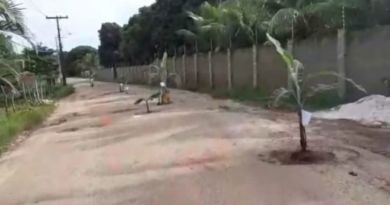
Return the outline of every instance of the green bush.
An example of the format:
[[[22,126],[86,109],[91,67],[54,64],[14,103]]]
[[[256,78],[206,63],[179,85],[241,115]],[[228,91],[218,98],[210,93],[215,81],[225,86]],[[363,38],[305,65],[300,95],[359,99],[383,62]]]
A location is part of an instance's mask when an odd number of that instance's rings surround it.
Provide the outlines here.
[[[230,99],[236,100],[242,102],[256,103],[258,105],[266,107],[271,104],[273,100],[272,100],[271,96],[267,96],[264,92],[259,89],[247,88],[242,88],[238,89],[233,89],[232,91],[222,90],[214,90],[210,91],[205,89],[204,92],[209,93],[215,98]],[[343,101],[339,98],[335,92],[325,92],[307,100],[306,105],[306,109],[313,111],[327,109],[340,105]],[[284,110],[290,110],[292,111],[296,109],[294,103],[295,98],[291,97],[280,102],[277,108]]]
[[[70,95],[74,93],[75,91],[74,87],[70,85],[65,85],[67,86],[57,86],[53,88],[53,89],[49,95],[50,98],[56,99],[60,99]]]
[[[25,130],[30,129],[38,125],[53,111],[55,106],[53,104],[43,105],[31,107],[29,106],[19,110],[15,113],[11,113],[7,118],[4,113],[0,113],[0,154],[6,150],[8,146],[12,141],[15,136]]]
[[[268,103],[269,99],[270,98],[266,96],[263,91],[259,89],[247,88],[241,88],[237,89],[233,89],[232,91],[222,90],[215,90],[211,91],[211,95],[215,98],[230,98],[238,101],[247,102],[252,102],[257,103],[260,105],[264,106]]]

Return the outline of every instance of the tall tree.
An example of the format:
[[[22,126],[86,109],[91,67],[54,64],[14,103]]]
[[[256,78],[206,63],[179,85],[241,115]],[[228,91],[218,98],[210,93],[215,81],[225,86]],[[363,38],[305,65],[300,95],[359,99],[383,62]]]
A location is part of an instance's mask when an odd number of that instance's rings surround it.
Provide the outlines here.
[[[205,0],[160,0],[148,7],[144,7],[140,9],[138,14],[130,18],[128,24],[123,27],[123,41],[121,47],[122,54],[130,64],[144,64],[152,62],[155,57],[162,57],[164,51],[168,51],[169,56],[173,54],[177,47],[181,47],[184,43],[188,42],[176,33],[178,30],[182,29],[193,30],[195,25],[188,19],[187,11],[195,12]],[[188,45],[188,52],[195,52],[195,43],[191,43]],[[209,0],[210,4],[215,4],[221,0]],[[199,50],[207,50],[207,43],[204,47],[200,45]],[[183,53],[184,49],[178,51]]]
[[[96,49],[92,47],[88,46],[77,46],[79,47],[74,48],[70,51],[67,54],[65,58],[65,69],[67,73],[67,75],[72,76],[78,76],[81,74],[82,70],[83,69],[79,66],[78,66],[80,61],[82,61],[85,57],[85,56],[89,54],[96,55],[97,53]]]
[[[113,67],[114,73],[114,79],[118,78],[117,77],[117,63],[119,60],[120,55],[119,50],[121,39],[121,28],[118,24],[114,23],[103,23],[100,30],[99,31],[100,44],[98,51],[100,59],[100,62],[103,66],[108,67]]]

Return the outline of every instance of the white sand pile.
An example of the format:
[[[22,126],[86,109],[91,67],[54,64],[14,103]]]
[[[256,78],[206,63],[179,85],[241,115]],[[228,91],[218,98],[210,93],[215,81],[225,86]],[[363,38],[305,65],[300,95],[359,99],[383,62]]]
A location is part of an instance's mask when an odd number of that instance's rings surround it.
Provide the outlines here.
[[[347,119],[357,121],[365,125],[372,126],[390,126],[390,97],[386,97],[381,95],[372,95],[361,99],[353,103],[346,104],[332,109],[328,111],[319,112],[314,115],[319,118],[332,119]]]

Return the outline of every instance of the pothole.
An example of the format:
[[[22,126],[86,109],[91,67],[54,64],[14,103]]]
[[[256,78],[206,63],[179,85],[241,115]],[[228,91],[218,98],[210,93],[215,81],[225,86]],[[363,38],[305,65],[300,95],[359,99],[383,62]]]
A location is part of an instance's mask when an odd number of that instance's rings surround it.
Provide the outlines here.
[[[81,129],[79,128],[74,127],[70,128],[64,129],[58,132],[59,133],[74,132],[78,131],[79,130]]]
[[[60,119],[53,121],[55,122],[49,123],[48,127],[49,126],[56,126],[64,123],[68,121],[66,118],[60,118]]]
[[[272,151],[267,154],[259,154],[258,156],[260,160],[269,163],[273,164],[286,165],[301,165],[316,164],[333,163],[337,162],[337,160],[336,156],[333,152],[319,151],[306,151],[306,152],[286,150],[276,150]]]
[[[130,112],[136,109],[132,108],[126,108],[124,109],[115,110],[109,113],[114,114],[122,113],[129,112]]]

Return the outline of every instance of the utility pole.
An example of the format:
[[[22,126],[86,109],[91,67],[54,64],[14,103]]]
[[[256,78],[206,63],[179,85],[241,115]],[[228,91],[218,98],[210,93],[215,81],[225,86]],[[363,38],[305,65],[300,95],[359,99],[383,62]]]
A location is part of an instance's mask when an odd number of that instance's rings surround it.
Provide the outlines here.
[[[61,71],[62,77],[62,81],[63,85],[66,85],[66,76],[63,67],[64,58],[63,53],[63,49],[61,36],[61,32],[59,20],[66,19],[68,19],[68,16],[54,16],[52,17],[46,16],[46,19],[51,20],[56,20],[57,28],[58,37],[59,55],[59,66]]]
[[[62,79],[62,69],[60,61],[59,47],[58,42],[57,36],[56,38],[55,36],[54,40],[56,44],[57,57],[58,67],[58,78],[56,80],[59,82],[57,83],[61,83]]]

